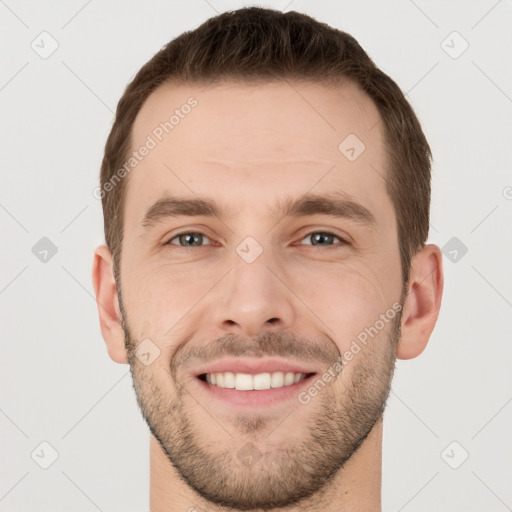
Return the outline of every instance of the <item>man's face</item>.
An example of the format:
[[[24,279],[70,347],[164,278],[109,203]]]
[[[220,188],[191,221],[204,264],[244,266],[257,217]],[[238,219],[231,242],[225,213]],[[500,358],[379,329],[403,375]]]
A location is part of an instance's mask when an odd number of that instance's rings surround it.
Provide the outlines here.
[[[120,273],[123,321],[137,398],[150,429],[176,470],[192,488],[211,501],[240,509],[289,505],[326,487],[367,436],[382,413],[393,373],[401,319],[395,305],[401,301],[402,285],[396,219],[384,182],[386,150],[378,111],[369,98],[350,83],[336,90],[313,84],[274,83],[258,85],[225,84],[213,87],[163,85],[148,98],[134,124],[132,149],[138,149],[151,137],[157,144],[128,176]],[[217,215],[183,209],[169,203],[152,208],[158,202],[169,198],[209,200],[218,207]],[[168,133],[154,130],[192,97],[198,102],[194,108],[181,110],[180,120]],[[325,201],[306,201],[285,214],[277,206],[285,207],[308,193]],[[151,355],[136,357],[135,348],[144,339],[144,352]],[[325,209],[327,199],[334,199],[340,210]],[[330,370],[331,379],[321,377]]]

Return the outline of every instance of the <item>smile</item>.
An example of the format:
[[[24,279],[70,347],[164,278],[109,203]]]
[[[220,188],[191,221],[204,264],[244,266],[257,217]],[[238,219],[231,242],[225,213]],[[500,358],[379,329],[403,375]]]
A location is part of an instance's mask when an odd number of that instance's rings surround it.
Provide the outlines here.
[[[200,376],[200,378],[209,384],[222,388],[235,389],[241,391],[264,390],[289,386],[299,382],[308,376],[308,374],[290,372],[276,371],[271,373],[267,372],[255,374],[227,372],[208,373]]]

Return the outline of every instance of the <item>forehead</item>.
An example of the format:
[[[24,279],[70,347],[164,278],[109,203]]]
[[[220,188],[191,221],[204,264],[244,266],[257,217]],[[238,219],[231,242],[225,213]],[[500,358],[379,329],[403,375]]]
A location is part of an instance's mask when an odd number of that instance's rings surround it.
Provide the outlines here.
[[[164,84],[149,96],[136,118],[132,133],[132,150],[137,151],[144,146],[151,147],[130,173],[126,196],[127,221],[137,222],[146,208],[166,194],[216,196],[221,204],[234,203],[242,197],[256,207],[262,203],[262,197],[268,196],[271,203],[280,196],[304,194],[309,191],[319,193],[336,189],[365,201],[369,209],[386,196],[384,177],[385,151],[379,113],[371,99],[350,82],[336,88],[310,83],[286,82],[273,82],[261,84],[224,83],[212,86]]]

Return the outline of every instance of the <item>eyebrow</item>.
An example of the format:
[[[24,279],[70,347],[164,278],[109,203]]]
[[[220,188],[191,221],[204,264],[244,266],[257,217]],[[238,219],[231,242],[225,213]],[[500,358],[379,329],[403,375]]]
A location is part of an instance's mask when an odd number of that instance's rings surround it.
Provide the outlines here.
[[[278,201],[270,213],[277,217],[302,217],[320,214],[351,220],[372,227],[376,227],[376,221],[374,216],[366,207],[350,198],[346,193],[337,193],[330,192],[322,194],[316,194],[308,193],[296,198],[287,197],[283,200]],[[222,220],[234,216],[234,212],[218,204],[214,201],[206,197],[198,197],[192,198],[176,196],[168,196],[157,201],[147,210],[141,223],[144,228],[148,229],[170,218],[184,216],[192,217],[197,216],[217,217]]]

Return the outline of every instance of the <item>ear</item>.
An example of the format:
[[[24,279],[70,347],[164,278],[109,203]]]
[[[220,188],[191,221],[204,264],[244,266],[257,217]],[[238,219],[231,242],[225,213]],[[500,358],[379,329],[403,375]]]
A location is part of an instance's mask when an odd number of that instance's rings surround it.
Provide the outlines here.
[[[436,323],[440,308],[444,282],[442,266],[442,253],[438,246],[432,244],[428,244],[414,256],[411,266],[410,278],[402,316],[401,335],[397,350],[397,359],[410,359],[416,357],[422,353],[426,346]]]
[[[107,246],[103,245],[96,248],[94,255],[92,274],[92,280],[96,298],[102,335],[106,343],[108,352],[112,360],[120,364],[127,364],[124,333],[121,322],[122,318],[120,310],[116,285],[113,273],[112,260],[111,252]]]

